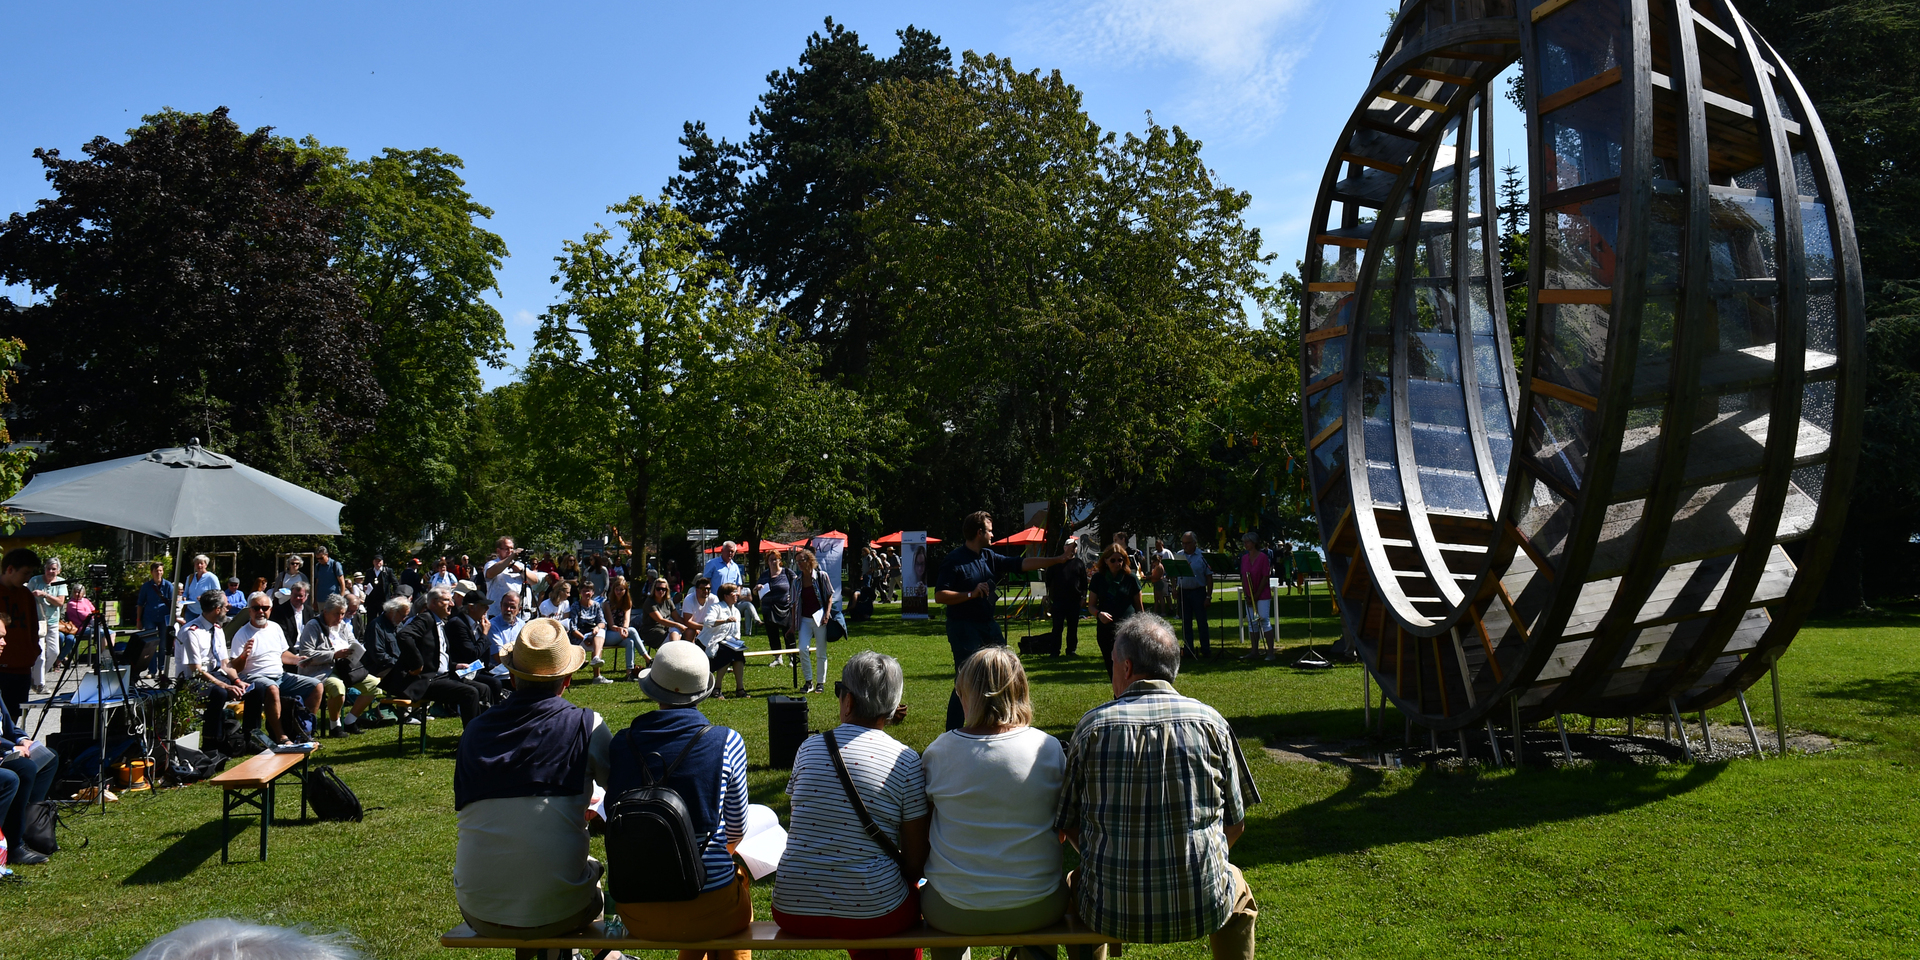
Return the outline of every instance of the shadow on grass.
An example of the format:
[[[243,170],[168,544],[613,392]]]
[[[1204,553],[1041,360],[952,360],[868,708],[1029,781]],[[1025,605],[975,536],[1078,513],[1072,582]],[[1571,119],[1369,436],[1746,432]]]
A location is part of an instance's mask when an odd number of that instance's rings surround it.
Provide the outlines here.
[[[1878,705],[1877,715],[1889,717],[1913,716],[1920,715],[1920,671],[1907,671],[1886,676],[1862,678],[1838,684],[1828,685],[1811,692],[1811,696],[1821,699],[1858,701]]]
[[[120,882],[124,886],[140,886],[170,883],[185,878],[218,853],[221,847],[221,822],[217,819],[184,833],[173,833],[175,841]],[[232,823],[234,844],[239,846],[239,852],[257,851],[257,820],[252,816],[234,818]]]
[[[1236,847],[1235,861],[1242,864],[1293,863],[1402,843],[1419,843],[1473,836],[1616,813],[1687,793],[1715,780],[1726,764],[1703,764],[1685,768],[1676,776],[1674,767],[1610,764],[1491,777],[1427,769],[1408,782],[1371,768],[1352,767],[1347,785],[1330,797],[1280,813],[1247,833],[1250,842]]]

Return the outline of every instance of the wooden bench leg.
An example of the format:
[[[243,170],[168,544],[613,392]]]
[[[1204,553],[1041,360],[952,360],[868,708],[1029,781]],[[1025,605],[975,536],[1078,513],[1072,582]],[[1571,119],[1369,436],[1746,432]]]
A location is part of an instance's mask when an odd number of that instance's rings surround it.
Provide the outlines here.
[[[275,784],[271,781],[266,784],[264,791],[265,798],[260,817],[260,860],[264,863],[268,856],[268,831],[275,808]]]

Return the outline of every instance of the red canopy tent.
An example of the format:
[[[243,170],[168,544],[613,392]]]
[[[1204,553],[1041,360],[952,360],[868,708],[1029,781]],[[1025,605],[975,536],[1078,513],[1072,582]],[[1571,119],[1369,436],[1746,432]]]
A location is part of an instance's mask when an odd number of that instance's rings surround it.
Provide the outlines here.
[[[870,542],[870,546],[898,546],[902,541],[903,531],[897,531]],[[930,543],[937,543],[942,542],[939,537],[927,536],[925,542]]]
[[[849,539],[846,534],[838,531],[829,531],[810,538],[808,540],[835,539],[845,541]]]
[[[1018,545],[1035,544],[1043,542],[1045,538],[1045,529],[1037,526],[1027,528],[998,541],[994,541],[992,545]]]

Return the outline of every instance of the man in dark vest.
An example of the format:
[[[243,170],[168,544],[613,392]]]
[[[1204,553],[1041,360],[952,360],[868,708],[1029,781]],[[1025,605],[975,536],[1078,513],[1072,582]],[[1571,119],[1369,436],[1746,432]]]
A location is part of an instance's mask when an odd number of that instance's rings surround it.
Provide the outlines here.
[[[607,784],[610,734],[599,714],[566,701],[563,694],[585,657],[556,620],[534,620],[523,629],[506,658],[516,689],[506,700],[467,725],[460,742],[454,783],[458,830],[454,876],[456,899],[467,924],[483,936],[526,940],[556,937],[586,929],[603,914],[604,902],[599,886],[604,867],[590,857],[586,818],[595,782]]]

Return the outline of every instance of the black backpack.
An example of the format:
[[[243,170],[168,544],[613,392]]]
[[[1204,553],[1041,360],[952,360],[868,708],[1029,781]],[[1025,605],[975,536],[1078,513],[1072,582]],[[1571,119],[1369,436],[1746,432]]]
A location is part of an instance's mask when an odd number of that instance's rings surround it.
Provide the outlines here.
[[[683,798],[674,790],[664,785],[701,737],[714,727],[710,723],[695,734],[656,782],[644,760],[636,764],[648,783],[625,792],[610,805],[605,840],[609,895],[618,903],[686,902],[696,898],[707,880],[701,852],[709,838],[695,834],[691,818]]]
[[[361,822],[364,811],[361,803],[353,792],[338,776],[330,765],[323,765],[311,770],[306,779],[307,800],[318,818],[324,821],[342,821]]]

